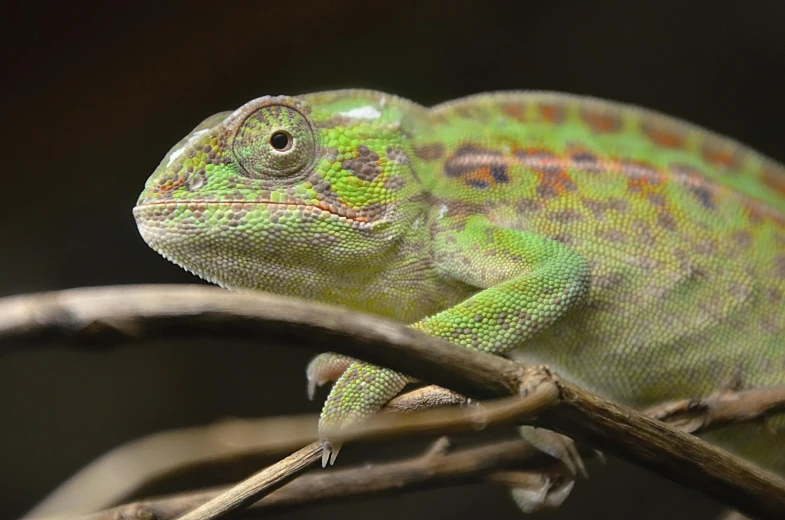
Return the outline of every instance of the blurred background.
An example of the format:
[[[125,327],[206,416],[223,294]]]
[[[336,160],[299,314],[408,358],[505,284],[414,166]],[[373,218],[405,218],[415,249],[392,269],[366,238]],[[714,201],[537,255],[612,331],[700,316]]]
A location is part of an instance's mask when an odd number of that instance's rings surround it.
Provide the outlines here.
[[[379,1],[191,2],[21,2],[4,6],[2,40],[2,171],[0,295],[106,284],[201,282],[148,249],[136,231],[130,211],[144,182],[169,148],[206,116],[266,94],[294,94],[349,86],[393,92],[427,105],[472,93],[501,89],[545,89],[587,94],[642,105],[690,120],[740,140],[781,161],[785,160],[784,137],[785,3],[775,0],[726,3],[702,1],[528,2],[383,2]],[[19,516],[75,471],[107,450],[148,433],[229,418],[317,412],[321,403],[306,400],[304,368],[312,353],[247,345],[185,342],[180,344],[153,344],[98,353],[45,349],[16,352],[0,357],[0,519]],[[699,494],[612,459],[607,467],[591,466],[592,479],[580,482],[556,518],[714,518],[721,508]],[[504,518],[521,518],[503,489],[477,485],[301,510],[280,515],[300,519],[316,513],[323,519],[374,518],[470,518],[481,514]],[[366,460],[375,450],[357,450],[341,456],[354,461]],[[209,477],[228,481],[241,476],[230,472]]]

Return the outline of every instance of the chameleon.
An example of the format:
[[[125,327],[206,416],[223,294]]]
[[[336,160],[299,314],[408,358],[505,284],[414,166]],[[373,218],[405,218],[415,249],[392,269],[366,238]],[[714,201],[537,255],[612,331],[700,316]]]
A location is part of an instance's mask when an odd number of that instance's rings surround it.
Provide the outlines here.
[[[207,118],[170,150],[146,183],[133,211],[142,239],[164,257],[208,281],[232,290],[271,292],[338,305],[395,319],[417,330],[466,347],[549,367],[566,379],[612,399],[638,408],[674,399],[700,398],[728,390],[785,385],[785,167],[742,144],[690,123],[648,109],[580,95],[535,91],[510,91],[479,94],[428,107],[385,92],[348,89],[293,96],[265,96]],[[325,431],[365,419],[379,410],[414,379],[393,370],[331,353],[316,356],[307,369],[310,395],[319,384],[333,383],[319,418],[326,460],[338,454]],[[705,437],[780,474],[785,474],[785,415],[718,430]]]

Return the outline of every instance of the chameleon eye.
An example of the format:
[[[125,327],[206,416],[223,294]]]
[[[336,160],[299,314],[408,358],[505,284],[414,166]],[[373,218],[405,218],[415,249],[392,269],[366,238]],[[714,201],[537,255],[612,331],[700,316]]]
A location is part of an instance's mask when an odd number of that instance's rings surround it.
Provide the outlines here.
[[[286,132],[282,131],[277,131],[271,135],[270,139],[270,143],[272,147],[276,150],[280,152],[284,152],[288,150],[291,146],[293,141],[292,136]]]
[[[288,106],[273,105],[263,107],[249,114],[239,126],[234,136],[232,147],[236,159],[247,175],[251,177],[262,178],[269,177],[284,178],[300,171],[312,161],[314,156],[315,140],[310,124],[300,112]]]

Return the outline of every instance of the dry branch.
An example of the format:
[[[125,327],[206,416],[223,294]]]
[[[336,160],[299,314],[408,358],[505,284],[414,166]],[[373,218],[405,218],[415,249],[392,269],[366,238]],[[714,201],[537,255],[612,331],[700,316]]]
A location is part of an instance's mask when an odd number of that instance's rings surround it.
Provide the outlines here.
[[[124,444],[104,454],[73,475],[30,511],[24,518],[40,518],[68,514],[82,514],[103,509],[122,502],[142,487],[195,467],[250,457],[278,456],[292,452],[316,439],[317,416],[271,417],[261,419],[238,419],[226,420],[206,426],[176,429],[149,435]]]
[[[282,460],[266,468],[249,478],[221,493],[180,517],[180,520],[197,520],[219,518],[232,512],[249,506],[263,496],[275,490],[291,480],[307,467],[321,459],[322,451],[322,443],[317,441],[308,445]]]
[[[66,340],[79,344],[108,345],[123,341],[170,337],[203,337],[207,335],[252,341],[257,340],[338,352],[394,369],[479,399],[521,392],[523,368],[505,359],[458,347],[391,321],[331,307],[267,295],[229,293],[216,288],[193,286],[126,287],[75,290],[10,298],[0,301],[0,349],[14,344]],[[765,518],[785,518],[785,481],[694,437],[672,429],[633,410],[554,378],[550,381],[560,389],[560,404],[539,414],[533,424],[563,433],[653,470],[693,488],[699,489],[721,502],[753,516]]]
[[[436,451],[398,462],[362,466],[330,471],[316,471],[303,475],[267,496],[246,510],[244,516],[259,516],[272,510],[278,510],[344,499],[366,498],[381,495],[477,482],[484,478],[499,483],[508,473],[496,473],[503,469],[513,467],[526,467],[536,463],[538,472],[549,468],[547,459],[520,438],[466,449],[451,453]],[[126,520],[171,520],[215,497],[225,489],[214,489],[193,493],[188,493],[152,500],[146,500],[128,504],[87,516],[79,520],[113,520],[119,518]]]
[[[180,474],[191,468],[243,458],[279,455],[290,452],[316,439],[317,415],[312,415],[223,420],[211,425],[177,429],[155,433],[129,442],[113,449],[93,461],[68,479],[26,514],[24,518],[40,518],[66,514],[82,514],[103,509],[119,503],[140,489],[173,474]],[[406,412],[442,406],[467,404],[466,398],[448,390],[431,385],[405,392],[387,404],[385,411]]]

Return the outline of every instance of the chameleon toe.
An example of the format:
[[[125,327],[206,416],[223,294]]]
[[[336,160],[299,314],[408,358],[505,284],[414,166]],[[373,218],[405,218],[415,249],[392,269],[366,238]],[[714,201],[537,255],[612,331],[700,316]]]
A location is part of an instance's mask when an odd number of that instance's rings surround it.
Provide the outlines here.
[[[336,381],[355,360],[347,356],[329,352],[316,355],[308,364],[306,369],[307,391],[309,400],[313,400],[317,388],[322,386],[327,383]]]
[[[335,462],[340,451],[343,443],[335,443],[328,441],[324,441],[322,445],[322,467],[325,468],[328,464],[332,466]]]

